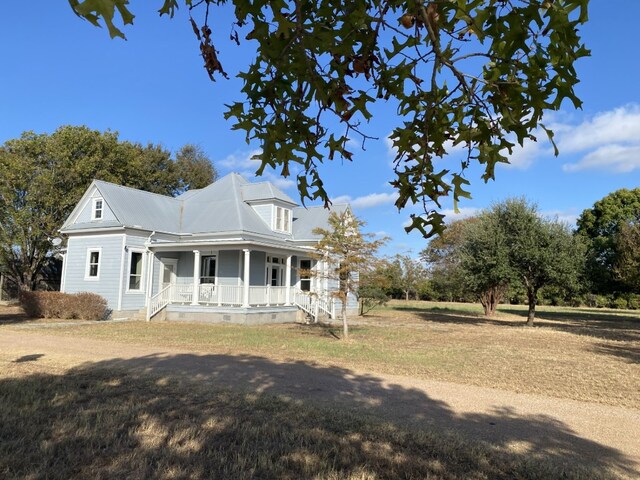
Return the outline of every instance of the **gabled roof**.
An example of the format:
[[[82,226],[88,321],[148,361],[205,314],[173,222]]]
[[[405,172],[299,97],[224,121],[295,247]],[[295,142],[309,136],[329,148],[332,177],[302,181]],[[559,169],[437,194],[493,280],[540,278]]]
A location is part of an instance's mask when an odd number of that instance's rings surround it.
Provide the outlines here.
[[[180,234],[203,234],[248,233],[280,239],[303,240],[313,240],[319,237],[311,232],[318,227],[326,227],[329,211],[321,207],[300,208],[293,208],[292,234],[274,232],[252,207],[250,203],[266,203],[276,201],[293,207],[297,204],[286,194],[269,182],[251,183],[238,174],[232,173],[202,189],[188,191],[175,198],[134,189],[98,180],[94,181],[83,198],[61,230],[65,232],[79,231],[96,228],[119,227],[138,228],[144,230]],[[73,223],[78,210],[95,186],[117,219],[108,221]],[[348,205],[336,205],[332,210],[342,212]]]
[[[123,226],[134,227],[140,227],[145,230],[154,231],[173,232],[177,233],[181,230],[179,223],[181,202],[175,198],[122,186],[107,182],[96,180],[94,183],[118,220]]]

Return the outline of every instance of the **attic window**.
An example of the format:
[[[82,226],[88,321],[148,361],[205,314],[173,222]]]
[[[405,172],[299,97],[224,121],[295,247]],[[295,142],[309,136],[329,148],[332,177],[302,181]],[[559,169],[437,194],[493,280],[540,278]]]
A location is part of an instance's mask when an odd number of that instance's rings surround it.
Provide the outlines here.
[[[98,220],[102,219],[103,215],[103,199],[101,198],[94,198],[93,201],[92,216],[92,220]]]
[[[276,206],[275,209],[275,223],[274,230],[283,232],[290,233],[291,229],[291,211],[287,208]]]

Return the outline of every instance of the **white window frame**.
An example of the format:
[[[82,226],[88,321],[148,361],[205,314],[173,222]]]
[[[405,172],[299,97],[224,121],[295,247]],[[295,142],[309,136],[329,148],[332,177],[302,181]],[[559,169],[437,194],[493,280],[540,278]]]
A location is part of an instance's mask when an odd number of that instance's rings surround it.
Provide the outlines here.
[[[145,284],[144,280],[145,276],[146,263],[145,251],[144,249],[128,247],[126,274],[126,293],[131,294],[143,294],[145,290]],[[140,253],[142,256],[142,270],[140,274],[140,289],[130,289],[131,269],[131,262],[133,253]]]
[[[302,270],[302,265],[301,267],[302,262],[309,261],[310,266],[309,271],[311,272],[314,267],[312,258],[298,257],[297,268],[298,266],[297,280],[296,285],[299,290],[302,290],[302,281],[309,281],[309,293],[315,292],[314,287],[314,276],[310,273],[308,277],[302,278],[301,273],[300,275],[300,270]]]
[[[102,260],[102,247],[91,247],[87,249],[86,264],[85,271],[85,275],[84,279],[87,281],[98,281],[100,277],[100,273]],[[91,254],[98,252],[97,272],[96,276],[90,276]]]
[[[105,206],[104,199],[101,197],[97,197],[92,199],[92,203],[91,218],[93,220],[102,220],[104,217],[104,204]],[[101,205],[100,209],[97,208],[97,203],[101,201]],[[100,217],[96,216],[96,213],[99,209],[100,213]]]
[[[205,259],[209,257],[215,258],[214,282],[214,283],[210,285],[218,285],[219,277],[218,279],[219,260],[219,256],[217,251],[213,251],[212,253],[202,254],[200,262],[201,262],[200,269],[200,274],[199,283],[203,285],[202,280],[204,278],[210,278],[212,277],[203,275],[204,269]]]
[[[273,218],[273,230],[276,231],[286,233],[291,233],[291,229],[292,213],[291,209],[285,207],[274,205]],[[278,213],[281,213],[280,222],[278,222]]]
[[[271,286],[272,276],[271,277],[273,268],[277,271],[276,287],[286,286],[285,277],[286,259],[283,257],[275,255],[275,256],[268,255],[266,260],[265,282],[265,286]]]

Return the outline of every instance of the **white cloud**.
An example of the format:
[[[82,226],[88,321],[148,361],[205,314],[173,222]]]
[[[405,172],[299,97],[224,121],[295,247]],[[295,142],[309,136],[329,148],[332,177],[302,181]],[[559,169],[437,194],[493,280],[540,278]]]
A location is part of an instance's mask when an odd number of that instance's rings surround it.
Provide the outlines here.
[[[538,129],[532,134],[536,137],[537,141],[525,139],[522,146],[516,143],[510,155],[505,149],[502,153],[506,155],[510,164],[499,164],[506,168],[513,168],[523,170],[527,169],[539,158],[551,156],[553,152],[551,145],[546,134],[542,129]]]
[[[393,204],[397,199],[397,193],[374,193],[367,195],[354,198],[347,195],[338,196],[332,199],[332,203],[349,203],[353,209],[364,209],[389,204]]]
[[[251,170],[255,171],[260,165],[259,160],[253,160],[252,157],[261,153],[261,150],[258,149],[247,152],[237,152],[228,156],[224,159],[218,162],[217,162],[219,166],[226,170],[239,173],[242,171]]]
[[[552,125],[557,131],[557,143],[562,154],[569,153],[584,152],[583,156],[576,162],[563,164],[563,170],[568,173],[589,170],[598,170],[613,173],[628,173],[640,168],[640,105],[630,104],[613,110],[600,113],[576,126],[558,125]]]
[[[563,164],[563,170],[566,172],[576,172],[584,170],[602,170],[615,173],[628,173],[640,168],[640,137],[637,145],[621,145],[615,144],[602,146],[594,151],[589,153],[576,163]]]
[[[567,210],[556,210],[542,211],[541,214],[543,216],[551,219],[555,219],[561,222],[569,224],[571,226],[575,226],[579,214],[577,209],[572,208]]]
[[[260,166],[260,161],[252,159],[252,157],[261,153],[261,149],[251,150],[252,151],[238,152],[230,155],[215,164],[219,166],[227,172],[236,172],[249,179],[255,181],[269,181],[282,190],[289,189],[295,186],[297,182],[291,178],[296,176],[297,168],[291,168],[291,176],[286,178],[280,175],[272,169],[265,169],[260,177],[254,174]]]
[[[559,131],[558,142],[559,148],[564,152],[575,152],[584,151],[604,145],[619,143],[632,143],[637,144],[640,140],[640,105],[631,104],[610,111],[599,113],[592,118],[572,128]]]
[[[445,209],[440,212],[441,214],[445,215],[445,221],[448,223],[459,220],[471,217],[476,215],[480,212],[480,208],[470,207],[463,207],[458,209],[458,213],[453,209]]]

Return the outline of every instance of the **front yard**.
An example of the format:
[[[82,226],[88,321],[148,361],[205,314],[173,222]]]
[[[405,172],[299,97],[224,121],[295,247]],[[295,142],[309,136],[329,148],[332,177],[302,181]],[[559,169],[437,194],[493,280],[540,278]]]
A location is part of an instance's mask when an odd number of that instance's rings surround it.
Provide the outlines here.
[[[184,376],[119,368],[119,362],[73,363],[62,355],[54,361],[34,349],[32,354],[17,358],[9,351],[0,352],[0,478],[151,478],[307,478],[330,479],[430,478],[438,479],[537,478],[606,478],[621,475],[633,477],[634,468],[618,451],[592,443],[542,417],[528,420],[504,411],[494,417],[511,424],[521,440],[488,445],[438,428],[414,428],[386,421],[369,413],[340,408],[336,404],[314,405],[268,394],[262,387],[273,380],[256,374],[256,390],[250,393],[224,389],[225,385],[202,383],[197,375]],[[107,341],[117,349],[148,347],[203,354],[222,359],[237,359],[235,367],[250,368],[253,361],[272,364],[282,385],[288,385],[288,375],[339,371],[360,376],[360,385],[367,385],[367,375],[384,374],[492,388],[636,409],[640,408],[640,315],[634,312],[575,309],[541,308],[536,328],[524,327],[525,307],[506,307],[495,320],[482,318],[478,306],[398,301],[371,315],[353,320],[351,341],[339,341],[340,326],[298,325],[242,326],[160,322],[102,322],[71,325],[27,320],[16,310],[0,310],[0,334],[18,332],[25,343],[43,333],[62,342]],[[446,412],[452,424],[462,421],[444,405],[416,396],[432,412]],[[540,435],[521,436],[537,422],[555,432],[554,443]],[[600,452],[587,467],[576,450],[581,443]],[[465,419],[465,425],[486,424],[492,418],[478,416]],[[381,399],[395,392],[375,383]],[[407,398],[413,398],[414,391],[395,389]],[[335,392],[347,398],[351,392]]]
[[[501,309],[498,319],[488,320],[481,316],[479,307],[465,304],[438,304],[423,302],[394,302],[387,308],[353,320],[352,339],[346,343],[336,339],[341,329],[324,326],[291,324],[262,326],[213,325],[192,323],[150,322],[99,323],[88,325],[49,327],[48,331],[56,335],[94,338],[118,342],[184,349],[196,352],[230,355],[256,355],[279,361],[302,361],[375,373],[405,375],[549,396],[636,408],[640,408],[640,313],[579,309],[541,308],[535,328],[524,327],[525,306]],[[38,330],[26,329],[25,334]]]

